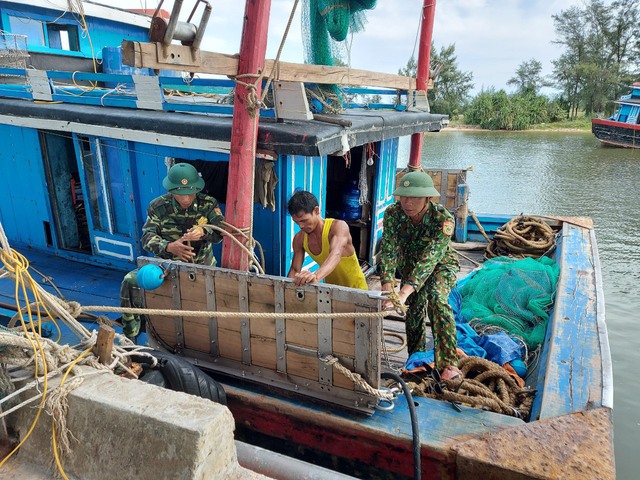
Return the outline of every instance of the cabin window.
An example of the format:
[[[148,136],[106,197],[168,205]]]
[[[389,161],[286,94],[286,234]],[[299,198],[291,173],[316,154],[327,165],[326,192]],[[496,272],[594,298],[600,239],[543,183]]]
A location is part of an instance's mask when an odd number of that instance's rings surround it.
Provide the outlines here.
[[[43,22],[29,18],[15,16],[13,15],[8,15],[11,32],[14,34],[27,35],[27,45],[32,46],[44,46],[46,45],[45,41],[44,28]]]
[[[49,46],[50,48],[59,49],[70,51],[79,51],[78,31],[76,26],[72,25],[65,25],[48,23],[46,27],[47,31]]]

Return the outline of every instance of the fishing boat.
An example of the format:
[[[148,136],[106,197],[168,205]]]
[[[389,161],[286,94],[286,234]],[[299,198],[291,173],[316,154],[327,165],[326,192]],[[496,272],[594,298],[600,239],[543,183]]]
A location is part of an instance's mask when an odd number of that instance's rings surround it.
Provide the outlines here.
[[[634,82],[631,86],[632,91],[615,102],[618,106],[615,114],[610,117],[605,119],[597,118],[592,119],[592,133],[605,145],[619,147],[636,148],[640,148],[640,124],[639,120],[640,106],[640,82]]]
[[[425,93],[429,84],[429,57],[436,2],[424,1],[417,78],[410,78],[326,65],[301,65],[265,60],[269,2],[247,2],[239,57],[199,49],[210,13],[206,3],[199,23],[178,21],[180,5],[166,15],[147,16],[83,2],[83,12],[67,12],[67,2],[0,1],[8,67],[0,69],[0,131],[5,141],[0,163],[0,220],[13,249],[23,252],[41,275],[43,287],[81,305],[81,313],[102,312],[117,322],[119,284],[127,270],[152,265],[164,271],[161,286],[144,291],[148,316],[146,337],[154,348],[170,352],[205,370],[223,386],[239,439],[328,466],[344,474],[367,478],[500,478],[614,478],[611,363],[605,324],[602,280],[594,231],[589,219],[470,214],[466,170],[430,170],[443,204],[456,215],[454,240],[464,266],[460,286],[481,274],[484,250],[505,253],[490,246],[515,225],[541,227],[549,243],[537,255],[553,263],[558,274],[550,303],[546,305],[536,360],[527,366],[516,391],[530,400],[527,411],[503,405],[501,413],[443,396],[437,390],[459,393],[435,377],[413,373],[432,387],[423,397],[387,384],[406,364],[406,348],[390,354],[389,332],[402,338],[403,324],[380,311],[384,298],[374,287],[384,211],[394,200],[401,139],[410,137],[409,169],[420,169],[423,136],[445,128],[447,116],[430,113]],[[161,184],[171,164],[189,162],[201,172],[207,192],[219,200],[231,232],[214,251],[221,268],[165,261],[148,256],[141,246],[141,228],[149,201],[165,192]],[[373,288],[365,291],[321,283],[298,287],[285,277],[293,256],[291,245],[296,228],[284,205],[299,187],[317,195],[323,215],[347,220],[359,260]],[[84,58],[85,69],[26,69],[33,50],[32,22],[36,22],[41,53]],[[14,318],[15,284],[4,282],[0,290],[7,319]],[[84,31],[105,45],[100,53],[92,52]],[[376,94],[388,102],[355,101]],[[199,73],[222,75],[229,78],[198,78]],[[307,257],[305,268],[318,267]]]

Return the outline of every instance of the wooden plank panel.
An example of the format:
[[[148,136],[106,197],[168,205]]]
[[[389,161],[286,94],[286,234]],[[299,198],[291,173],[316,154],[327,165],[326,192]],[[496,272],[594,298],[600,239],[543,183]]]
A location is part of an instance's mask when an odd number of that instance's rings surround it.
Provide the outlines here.
[[[206,282],[204,274],[201,272],[197,272],[192,269],[187,270],[189,271],[181,270],[179,274],[180,289],[180,293],[183,305],[189,301],[200,302],[206,306]]]
[[[347,356],[351,358],[355,358],[355,333],[353,332],[347,336],[336,336],[334,331],[333,343],[332,347],[334,355]]]
[[[286,343],[290,343],[314,349],[318,349],[318,340],[317,323],[312,323],[301,320],[294,320],[288,319],[286,322]]]
[[[235,332],[241,332],[241,318],[218,317],[218,329],[224,329]]]
[[[537,383],[539,390],[532,408],[532,418],[544,419],[596,407],[602,405],[602,365],[601,348],[597,317],[599,308],[596,281],[597,273],[594,261],[590,230],[566,223],[563,226],[562,242],[558,244],[556,255],[561,272],[557,286],[555,303],[543,347],[543,354]]]
[[[147,43],[128,41],[122,41],[122,48],[123,64],[140,68],[164,69],[233,76],[237,75],[238,65],[238,56],[213,52],[199,51],[197,56],[193,59],[190,47],[179,45],[171,45],[166,48],[166,57],[158,59],[158,48],[155,43]],[[315,65],[306,65],[284,62],[279,62],[278,69],[278,80],[325,84],[354,85],[412,90],[416,90],[416,82],[414,78],[392,74],[353,69],[346,67],[334,67]],[[274,60],[266,60],[264,71],[265,78],[270,75],[274,67]]]
[[[145,291],[145,301],[147,308],[156,309],[173,309],[172,295],[165,295],[165,291],[161,294],[156,290],[152,291]],[[171,292],[170,285],[168,291]]]
[[[276,343],[274,339],[256,336],[252,336],[251,341],[251,361],[252,365],[258,365],[275,371],[277,367],[276,362]]]
[[[268,312],[270,313],[275,311],[275,297],[273,284],[262,284],[251,282],[249,282],[249,308],[251,312]]]
[[[184,327],[184,337],[185,347],[188,348],[205,353],[209,353],[210,348],[209,329],[209,321],[208,317],[184,317],[183,323]]]
[[[175,328],[175,322],[173,317],[157,315],[153,315],[148,317],[152,327],[164,342],[175,347],[177,343]],[[167,292],[171,293],[171,287],[170,282],[165,282],[169,287],[163,289],[162,296],[157,293],[163,286],[153,291],[145,291],[145,301],[148,308],[157,309],[173,309],[173,302],[171,296],[166,295]]]
[[[350,379],[340,372],[334,368],[333,375],[333,386],[344,388],[350,390],[355,390],[355,383]]]
[[[159,335],[161,340],[170,345],[174,347],[177,343],[177,339],[175,329],[175,324],[174,317],[161,316],[157,315],[150,318],[150,322],[157,335]]]
[[[242,359],[241,336],[239,331],[237,332],[219,328],[218,333],[219,342],[220,342],[219,348],[221,357],[240,362]]]
[[[261,337],[276,339],[275,324],[275,319],[271,318],[267,319],[263,318],[251,318],[251,335],[254,336],[263,336]]]
[[[318,379],[318,365],[317,358],[312,356],[300,354],[292,351],[287,351],[287,373],[312,380],[317,383]]]
[[[457,173],[448,173],[447,176],[446,201],[445,206],[450,209],[455,208],[455,204],[457,193]]]
[[[148,299],[148,295],[151,294],[156,295],[154,296],[171,297],[172,293],[171,281],[165,278],[162,284],[156,289],[152,291],[145,291]]]
[[[216,274],[214,280],[216,299],[216,305],[219,311],[231,311],[235,312],[239,311],[239,301],[238,284],[237,279],[234,281],[229,278],[225,278]]]
[[[302,313],[317,312],[317,293],[314,291],[304,291],[304,299],[300,300],[297,296],[296,289],[288,286],[285,289],[285,312],[290,313]]]
[[[275,296],[273,284],[260,284],[251,282],[248,289],[249,299],[249,311],[253,313],[271,313],[275,312]],[[251,334],[254,335],[275,339],[275,319],[251,318]]]

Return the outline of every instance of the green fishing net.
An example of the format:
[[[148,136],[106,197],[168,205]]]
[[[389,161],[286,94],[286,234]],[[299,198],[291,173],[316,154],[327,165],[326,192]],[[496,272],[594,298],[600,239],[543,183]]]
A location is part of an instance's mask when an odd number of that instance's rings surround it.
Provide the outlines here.
[[[549,312],[553,304],[559,273],[559,268],[554,260],[547,257],[519,259],[507,257],[497,257],[483,263],[483,267],[470,278],[464,282],[460,289],[462,297],[461,314],[476,330],[476,324],[497,327],[513,336],[522,338],[530,350],[537,348],[544,340]]]
[[[333,66],[337,61],[344,62],[345,41],[349,33],[356,33],[363,30],[366,22],[366,16],[364,10],[375,8],[377,0],[303,0],[302,17],[302,33],[305,56],[305,63],[309,64]],[[339,90],[336,85],[322,87],[327,91],[340,96]]]

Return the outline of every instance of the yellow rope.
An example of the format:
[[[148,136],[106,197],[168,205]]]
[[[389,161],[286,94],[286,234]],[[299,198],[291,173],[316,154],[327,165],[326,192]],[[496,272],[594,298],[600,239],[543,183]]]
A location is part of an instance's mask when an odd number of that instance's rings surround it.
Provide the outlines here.
[[[15,297],[20,317],[22,328],[32,347],[35,359],[35,367],[34,371],[35,379],[38,380],[38,358],[37,351],[41,354],[44,379],[42,389],[42,398],[35,417],[28,431],[15,448],[0,461],[0,468],[4,465],[9,458],[19,449],[30,436],[35,428],[45,403],[48,391],[48,385],[47,366],[43,347],[39,340],[39,335],[34,335],[35,343],[28,334],[27,325],[21,312],[19,304],[19,294],[22,289],[23,298],[28,302],[27,283],[31,284],[35,283],[28,273],[29,262],[21,255],[13,249],[3,249],[0,253],[0,257],[6,269],[14,274],[16,279],[15,285]],[[28,303],[27,310],[29,316],[31,329],[35,334],[35,330],[31,310]],[[41,330],[41,321],[38,308],[38,330]],[[38,300],[38,293],[34,289],[34,294]]]
[[[393,290],[388,293],[387,297],[389,301],[391,301],[393,305],[395,310],[399,312],[405,312],[408,310],[408,306],[402,303],[400,300],[398,293],[394,290]]]

